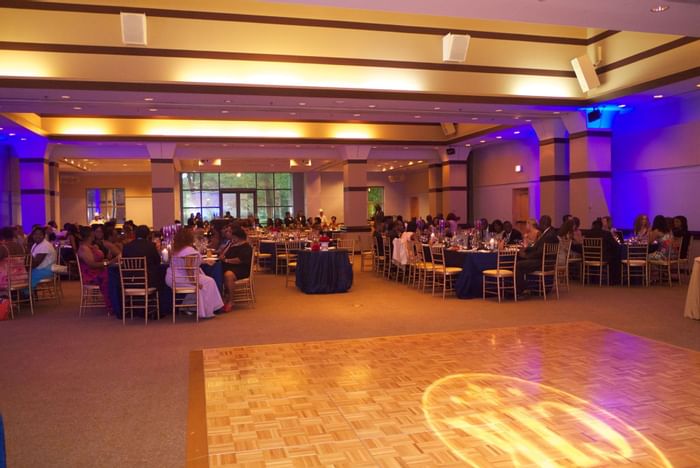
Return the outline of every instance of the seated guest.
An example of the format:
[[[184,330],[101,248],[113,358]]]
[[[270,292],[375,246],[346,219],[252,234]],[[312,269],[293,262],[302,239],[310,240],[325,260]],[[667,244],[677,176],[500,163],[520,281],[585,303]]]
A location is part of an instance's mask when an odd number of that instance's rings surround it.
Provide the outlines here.
[[[559,243],[557,233],[551,225],[551,217],[547,215],[541,215],[539,225],[541,232],[534,244],[524,249],[519,252],[519,259],[517,265],[517,288],[520,293],[525,289],[527,275],[541,268],[542,264],[542,257],[544,249],[544,245],[550,243]]]
[[[113,313],[109,296],[108,281],[108,273],[107,268],[109,264],[113,262],[107,260],[103,251],[96,245],[94,231],[91,227],[80,227],[80,243],[77,254],[83,282],[85,284],[99,286],[101,292],[109,314]]]
[[[572,251],[579,253],[577,254],[582,254],[583,235],[580,226],[581,223],[579,217],[573,217],[572,220],[574,224],[573,230],[572,243]]]
[[[568,221],[574,218],[573,217],[571,214],[566,214],[562,216],[562,226]]]
[[[504,227],[502,222],[498,219],[497,219],[492,222],[490,230],[491,230],[491,236],[497,241],[499,241],[503,239],[504,233]]]
[[[672,232],[674,237],[680,240],[680,258],[684,259],[688,258],[688,250],[691,237],[688,227],[687,218],[680,215],[673,218],[673,227]]]
[[[635,218],[633,230],[633,236],[641,242],[649,242],[649,221],[647,215],[641,214]]]
[[[571,240],[571,250],[569,253],[569,257],[580,257],[582,252],[573,250],[575,231],[576,226],[572,217],[562,225],[559,230],[558,234],[560,241],[561,246],[563,241]],[[562,254],[565,255],[566,251]]]
[[[623,242],[624,238],[623,237],[622,232],[613,227],[612,218],[609,216],[604,216],[601,218],[602,224],[602,229],[611,233],[614,239],[619,243]]]
[[[295,219],[294,218],[288,210],[287,212],[285,212],[284,220],[284,224],[286,228],[290,228],[294,223]]]
[[[452,235],[456,235],[458,231],[458,222],[460,218],[460,217],[456,216],[453,212],[449,212],[446,218],[446,219],[449,229],[449,230]]]
[[[654,216],[654,218],[649,236],[649,243],[653,243],[657,246],[656,250],[649,254],[649,259],[654,260],[661,260],[670,259],[672,252],[673,235],[665,217],[661,215]]]
[[[165,283],[172,288],[174,274],[180,283],[187,274],[181,268],[193,266],[199,267],[202,259],[198,251],[193,247],[194,243],[194,235],[191,229],[181,229],[174,235],[171,263],[166,273]],[[199,318],[209,319],[214,317],[214,311],[222,309],[224,305],[217,285],[214,279],[206,275],[200,270],[198,277],[199,295],[199,301],[197,311]],[[194,263],[185,265],[186,258],[183,258],[194,254]]]
[[[45,230],[41,227],[37,227],[32,230],[31,236],[34,243],[31,248],[32,264],[31,288],[34,289],[41,280],[53,278],[53,273],[51,268],[56,262],[57,257],[55,248],[46,238]]]
[[[145,257],[147,269],[149,287],[159,287],[161,283],[161,275],[159,270],[161,261],[160,255],[154,243],[149,239],[150,231],[148,227],[144,225],[140,225],[135,230],[135,239],[124,246],[122,256],[125,257]]]
[[[531,246],[535,244],[540,237],[541,233],[540,229],[537,228],[537,221],[533,218],[528,218],[526,222],[524,237],[524,242],[526,246]],[[551,228],[551,221],[550,226]]]
[[[102,251],[104,257],[108,260],[118,257],[122,252],[111,242],[105,239],[105,228],[103,224],[92,224],[93,236],[93,241],[94,245]]]
[[[239,227],[233,227],[229,226],[224,229],[224,235],[228,242],[227,246],[221,253],[220,258],[223,263],[224,279],[228,295],[224,311],[230,311],[233,306],[233,294],[235,285],[235,281],[244,279],[250,277],[250,269],[253,258],[253,251],[251,246],[247,241],[246,233]]]
[[[306,226],[307,222],[304,213],[301,211],[299,211],[295,219],[295,224],[300,227],[305,226]]]
[[[505,244],[515,244],[523,240],[522,233],[516,229],[514,229],[510,221],[505,221],[503,224],[503,239]]]
[[[9,256],[22,255],[26,254],[24,246],[16,241],[15,228],[9,226],[0,229],[0,289],[7,288],[8,282],[8,267],[6,263]],[[9,273],[15,281],[20,282],[26,281],[28,276],[24,261],[13,261],[9,268]]]

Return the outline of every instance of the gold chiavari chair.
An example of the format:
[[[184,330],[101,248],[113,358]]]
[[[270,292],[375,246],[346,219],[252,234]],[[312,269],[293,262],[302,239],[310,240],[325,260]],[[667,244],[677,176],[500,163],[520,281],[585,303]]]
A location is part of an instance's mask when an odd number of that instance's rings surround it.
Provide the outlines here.
[[[79,310],[79,318],[82,317],[84,310],[96,308],[107,308],[99,286],[85,283],[82,274],[82,269],[80,266],[80,262],[78,259],[78,268],[77,266],[81,288],[81,300]]]
[[[339,249],[343,249],[348,251],[349,261],[352,266],[354,263],[355,240],[353,239],[342,238],[338,238],[336,242],[336,247]]]
[[[650,271],[650,276],[657,275],[657,279],[661,282],[668,280],[669,287],[673,287],[673,273],[675,273],[679,284],[681,283],[679,255],[680,251],[680,240],[676,239],[672,239],[669,249],[667,257],[659,258],[650,257],[648,260]]]
[[[572,239],[565,239],[560,241],[558,254],[556,271],[557,273],[557,282],[566,286],[567,292],[570,291],[569,278],[570,274],[569,270]]]
[[[516,273],[518,253],[517,247],[506,246],[499,250],[497,256],[497,265],[496,269],[488,269],[483,271],[482,296],[484,300],[488,294],[493,295],[497,295],[499,304],[507,289],[512,289],[514,299],[517,303],[517,292]]]
[[[296,272],[298,251],[302,250],[305,245],[305,241],[288,241],[284,243],[285,249],[286,262],[285,273],[285,287],[288,287],[288,284],[291,274]]]
[[[379,275],[383,274],[385,257],[383,255],[383,250],[379,248],[380,242],[382,242],[381,238],[374,235],[372,237],[372,245],[374,261],[373,266],[373,271]],[[380,255],[381,250],[382,254]],[[383,249],[383,243],[382,246]]]
[[[148,325],[148,318],[151,308],[159,320],[160,319],[159,298],[157,288],[148,286],[148,269],[145,257],[121,257],[120,255],[118,264],[120,277],[122,298],[122,314],[123,324],[125,325],[127,312],[129,312],[131,320],[135,309],[144,311],[145,325]]]
[[[604,261],[603,257],[602,238],[583,238],[583,284],[590,283],[590,276],[598,276],[599,280],[599,286],[602,286],[603,276],[605,273],[607,285],[610,285],[609,276],[609,266],[607,261]]]
[[[421,290],[421,292],[425,292],[426,288],[432,287],[432,277],[433,265],[432,261],[428,261],[425,256],[425,252],[423,244],[418,240],[414,240],[414,249],[416,261],[415,262],[415,268],[417,272],[416,277],[417,282],[416,284],[417,288]]]
[[[542,295],[545,301],[547,300],[547,278],[551,278],[551,285],[555,292],[558,300],[559,298],[558,277],[556,272],[559,247],[559,243],[545,243],[543,249],[541,269],[531,273],[527,276],[533,276],[537,279],[538,293]]]
[[[649,268],[648,259],[649,247],[647,243],[641,243],[639,244],[631,244],[627,246],[627,258],[621,260],[622,265],[621,272],[621,284],[625,284],[625,275],[627,278],[627,286],[631,287],[631,278],[641,278],[643,286],[649,286]]]
[[[251,264],[248,278],[240,279],[235,281],[233,286],[232,299],[233,303],[247,303],[254,307],[255,303],[254,276],[255,268],[254,269],[255,261],[251,261]],[[253,247],[253,260],[256,256],[257,252]]]
[[[177,311],[181,309],[187,311],[193,308],[196,322],[199,322],[199,307],[200,293],[199,282],[200,268],[198,262],[199,254],[193,254],[182,257],[172,257],[170,260],[170,267],[172,295],[172,319],[174,324]],[[185,295],[178,304],[178,295]],[[187,297],[194,298],[194,302],[188,301]]]
[[[368,250],[362,250],[362,239],[359,235],[357,240],[360,247],[360,258],[361,260],[360,271],[365,271],[366,265],[369,265],[370,272],[374,270],[375,251],[373,247]]]
[[[392,278],[391,277],[393,263],[392,258],[392,245],[391,240],[389,236],[382,236],[383,249],[384,259],[384,267],[383,276],[388,279]]]
[[[694,240],[693,236],[691,235],[688,240],[688,244],[686,252],[684,257],[679,258],[679,266],[681,273],[685,275],[689,281],[690,276],[690,272],[691,268],[690,267],[691,263],[689,259],[692,253],[693,244]]]
[[[430,248],[432,260],[432,294],[435,295],[435,285],[442,285],[442,297],[445,298],[447,292],[454,292],[454,278],[462,272],[462,268],[458,267],[447,267],[445,263],[444,248],[443,246],[435,246],[435,245]]]
[[[14,308],[17,307],[17,311],[21,312],[21,304],[29,303],[31,315],[34,315],[33,306],[33,298],[30,290],[31,278],[31,264],[32,256],[29,254],[22,254],[18,255],[10,255],[6,257],[4,263],[6,270],[7,285],[0,285],[0,290],[7,294],[9,300],[10,312],[10,317],[14,319]]]

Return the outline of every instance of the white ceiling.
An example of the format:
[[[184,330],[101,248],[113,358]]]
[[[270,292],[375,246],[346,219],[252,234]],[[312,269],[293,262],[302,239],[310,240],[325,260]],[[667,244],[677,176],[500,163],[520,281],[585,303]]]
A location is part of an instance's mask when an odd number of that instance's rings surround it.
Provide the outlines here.
[[[556,24],[592,28],[660,33],[693,36],[700,36],[700,0],[484,0],[478,1],[452,0],[276,0],[281,3],[307,4],[371,10],[391,11],[452,17],[513,21],[544,24]],[[669,6],[669,9],[661,13],[653,13],[650,8],[658,5]]]

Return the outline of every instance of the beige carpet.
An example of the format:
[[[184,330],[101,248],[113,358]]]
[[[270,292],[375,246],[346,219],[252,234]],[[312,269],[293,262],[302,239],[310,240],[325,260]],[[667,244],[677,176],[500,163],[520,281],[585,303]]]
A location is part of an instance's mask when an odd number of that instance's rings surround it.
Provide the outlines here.
[[[0,323],[0,407],[5,419],[9,467],[80,466],[138,466],[171,467],[184,465],[189,350],[238,345],[351,338],[501,327],[584,320],[700,351],[700,323],[682,318],[686,287],[620,288],[574,287],[559,300],[545,302],[532,298],[519,303],[435,298],[357,271],[353,290],[345,295],[307,296],[292,287],[285,289],[283,277],[260,275],[258,283],[258,303],[255,309],[244,309],[197,325],[182,318],[174,325],[167,319],[144,326],[141,320],[126,325],[97,313],[77,319],[78,292],[77,283],[63,283],[66,295],[63,306],[40,305],[33,318],[24,313],[16,321]]]

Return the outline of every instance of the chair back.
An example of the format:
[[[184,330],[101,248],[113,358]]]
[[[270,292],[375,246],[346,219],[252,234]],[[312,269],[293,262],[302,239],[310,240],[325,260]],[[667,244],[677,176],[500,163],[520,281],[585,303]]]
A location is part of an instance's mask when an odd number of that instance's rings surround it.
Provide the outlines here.
[[[413,248],[411,249],[414,253],[415,255],[415,259],[417,263],[425,263],[425,253],[423,248],[423,244],[419,241],[421,240],[415,239],[417,240],[413,240]]]
[[[565,268],[568,264],[570,256],[572,241],[572,239],[562,239],[559,243],[559,247],[557,261],[557,265],[561,268]]]
[[[275,247],[275,250],[276,256],[285,255],[286,255],[286,243],[282,241],[278,241],[274,243]]]
[[[433,265],[437,267],[445,267],[444,248],[442,245],[431,245],[430,249],[432,260]]]
[[[682,239],[678,238],[672,238],[671,242],[669,246],[669,254],[668,258],[671,260],[680,260],[680,253],[681,249]]]
[[[583,237],[583,258],[584,262],[602,262],[603,257],[602,242],[602,238],[589,238]]]
[[[336,240],[336,245],[338,249],[344,249],[348,250],[350,254],[353,254],[355,249],[355,240],[353,239],[340,238]]]
[[[148,290],[148,278],[146,258],[144,257],[127,257],[119,256],[119,271],[122,289],[141,290]]]
[[[13,290],[27,288],[31,281],[31,266],[32,258],[31,254],[20,254],[18,255],[10,255],[7,257],[5,262],[7,270],[8,285],[8,289]]]
[[[290,254],[292,256],[296,255],[299,251],[304,249],[305,245],[304,241],[295,240],[291,240],[284,243],[285,252],[289,258]]]
[[[633,261],[646,261],[648,256],[649,245],[646,243],[639,243],[637,244],[631,244],[627,246],[627,259]]]
[[[382,236],[383,250],[384,257],[387,263],[391,263],[392,259],[392,244],[391,240],[389,236]]]
[[[506,246],[498,250],[497,259],[497,270],[504,270],[515,271],[516,269],[518,254],[518,248],[514,246]]]
[[[542,266],[541,271],[545,273],[549,273],[550,272],[554,273],[556,269],[559,249],[559,243],[545,243],[544,246],[542,258]]]
[[[170,260],[172,288],[174,294],[183,293],[199,293],[198,281],[200,270],[199,264],[200,254],[192,254],[181,257],[173,256]]]

